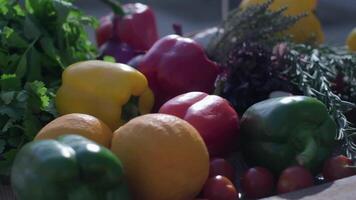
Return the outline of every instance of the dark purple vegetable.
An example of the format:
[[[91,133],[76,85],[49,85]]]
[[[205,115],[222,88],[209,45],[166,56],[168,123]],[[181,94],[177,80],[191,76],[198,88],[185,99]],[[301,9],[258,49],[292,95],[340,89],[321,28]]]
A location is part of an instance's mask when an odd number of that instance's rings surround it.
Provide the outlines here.
[[[116,62],[121,63],[125,63],[125,64],[138,54],[134,51],[134,49],[129,46],[128,44],[120,42],[116,40],[109,40],[109,41],[103,44],[100,48],[100,55],[99,59],[103,59],[106,56],[111,56],[115,58]]]

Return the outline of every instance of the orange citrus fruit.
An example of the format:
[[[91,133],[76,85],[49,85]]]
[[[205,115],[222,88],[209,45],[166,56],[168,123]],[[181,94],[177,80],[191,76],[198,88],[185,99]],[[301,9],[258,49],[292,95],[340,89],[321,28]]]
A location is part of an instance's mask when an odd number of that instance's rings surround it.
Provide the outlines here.
[[[55,139],[63,135],[71,134],[75,134],[80,135],[89,139],[99,144],[109,148],[111,143],[112,136],[112,132],[109,127],[100,120],[95,117],[85,114],[74,113],[70,114],[64,115],[55,119],[42,128],[39,132],[35,137],[35,140],[50,139]]]
[[[134,118],[114,132],[111,149],[121,160],[125,169],[128,180],[136,200],[191,200],[200,192],[208,176],[209,168],[209,157],[207,149],[201,137],[195,128],[185,121],[175,116],[163,114],[148,114]]]
[[[348,36],[346,42],[346,44],[349,50],[352,51],[356,51],[356,28],[354,28]]]

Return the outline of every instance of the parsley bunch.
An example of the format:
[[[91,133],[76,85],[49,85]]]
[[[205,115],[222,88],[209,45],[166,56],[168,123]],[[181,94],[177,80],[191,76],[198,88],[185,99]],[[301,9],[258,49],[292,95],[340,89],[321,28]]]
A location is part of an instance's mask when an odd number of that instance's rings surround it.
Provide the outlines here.
[[[97,55],[96,48],[90,41],[85,30],[86,26],[94,27],[98,22],[93,18],[85,15],[68,0],[26,0],[23,5],[13,0],[0,0],[0,175],[8,175],[12,161],[17,151],[24,144],[33,139],[37,131],[56,116],[54,105],[54,93],[60,84],[62,71],[67,66],[73,63],[84,60],[95,59]]]

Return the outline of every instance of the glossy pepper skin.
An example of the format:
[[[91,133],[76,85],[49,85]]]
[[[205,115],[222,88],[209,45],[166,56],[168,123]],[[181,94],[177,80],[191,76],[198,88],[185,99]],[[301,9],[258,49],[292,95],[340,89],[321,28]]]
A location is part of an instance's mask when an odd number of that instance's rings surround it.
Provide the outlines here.
[[[100,21],[100,27],[96,30],[96,35],[98,46],[100,46],[106,42],[111,39],[115,39],[122,42],[127,44],[137,51],[147,51],[159,38],[157,29],[156,20],[153,10],[148,6],[144,4],[138,3],[131,3],[121,6],[124,12],[124,16],[117,16],[113,14],[110,14],[101,18]]]
[[[22,200],[99,200],[131,200],[130,195],[124,178],[124,174],[121,162],[110,150],[95,143],[79,135],[67,135],[55,140],[50,140],[34,141],[27,144],[20,150],[15,159],[12,170],[11,177],[11,183],[17,199]]]
[[[238,139],[239,133],[239,118],[236,112],[230,105],[228,101],[216,95],[211,95],[201,92],[190,92],[178,96],[168,101],[160,108],[159,113],[174,115],[189,122],[192,126],[198,130],[208,148],[209,154],[212,157],[219,156],[223,156],[233,150],[235,146],[236,139]]]
[[[56,99],[56,103],[57,109],[60,114],[80,113],[87,114],[97,117],[109,126],[114,131],[121,125],[130,119],[141,114],[145,114],[150,112],[154,102],[153,94],[149,88],[147,80],[143,74],[128,65],[95,60],[93,61],[85,61],[74,64],[65,69],[62,75],[62,84],[57,92]]]
[[[253,164],[265,167],[277,174],[289,166],[297,164],[305,167],[313,172],[317,172],[321,167],[323,162],[331,153],[336,143],[335,136],[336,138],[337,128],[335,123],[328,113],[326,106],[321,102],[314,98],[303,96],[291,96],[287,97],[274,98],[263,101],[253,105],[245,112],[241,120],[241,133],[244,156]]]
[[[209,59],[200,45],[191,39],[182,37],[177,35],[169,35],[157,41],[149,51],[144,56],[138,66],[138,70],[142,72],[148,79],[150,88],[152,89],[155,96],[155,110],[159,108],[163,103],[176,96],[187,92],[198,91],[210,93],[214,90],[214,83],[219,71],[218,65],[210,60]]]

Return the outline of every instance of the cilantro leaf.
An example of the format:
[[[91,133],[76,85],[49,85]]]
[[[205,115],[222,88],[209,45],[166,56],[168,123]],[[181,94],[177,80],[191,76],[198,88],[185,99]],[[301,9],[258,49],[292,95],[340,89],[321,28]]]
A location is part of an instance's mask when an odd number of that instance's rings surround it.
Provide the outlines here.
[[[0,175],[8,176],[12,161],[18,151],[26,142],[31,141],[39,130],[57,115],[54,101],[56,91],[61,83],[61,74],[66,67],[76,62],[97,58],[97,49],[90,41],[87,32],[87,26],[94,27],[98,25],[98,21],[94,18],[83,14],[80,10],[73,5],[72,0],[25,0],[25,6],[21,6],[16,0],[0,0],[0,123]]]

